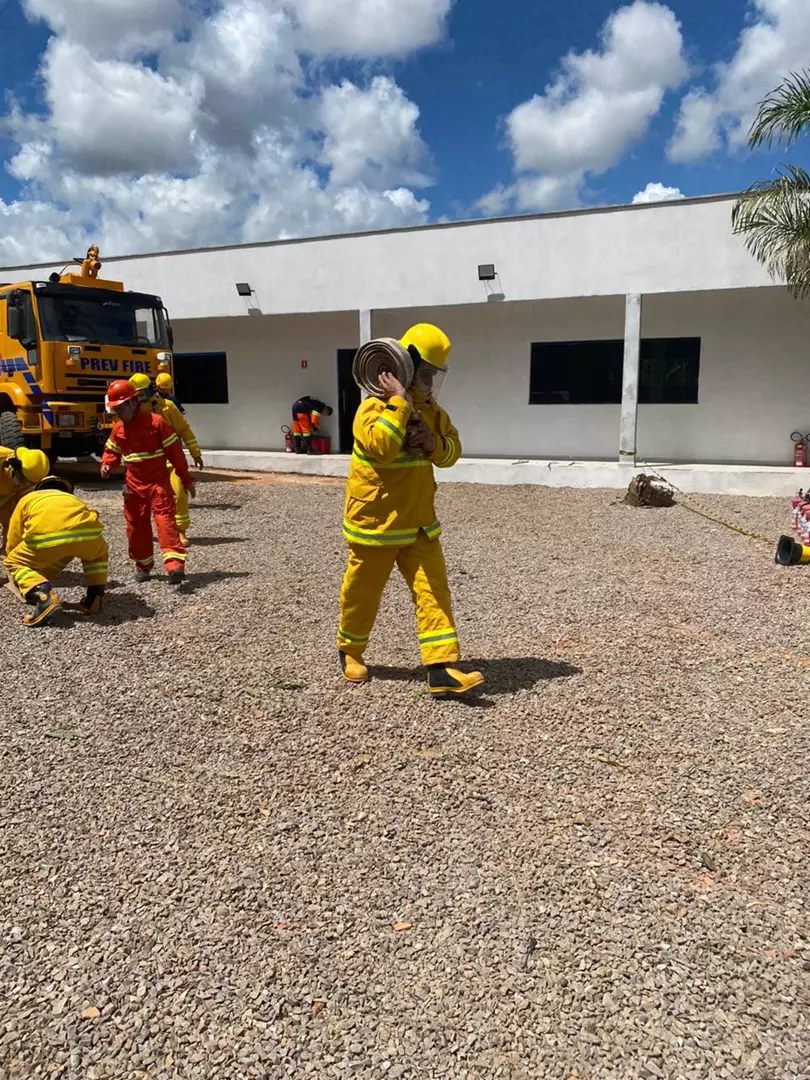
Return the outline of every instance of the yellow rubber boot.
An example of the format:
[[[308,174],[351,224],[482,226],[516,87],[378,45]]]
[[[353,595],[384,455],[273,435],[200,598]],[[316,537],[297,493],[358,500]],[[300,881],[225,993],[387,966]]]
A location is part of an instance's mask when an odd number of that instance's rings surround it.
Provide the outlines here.
[[[460,696],[483,684],[484,680],[482,673],[477,671],[466,673],[444,664],[435,664],[428,667],[428,685],[430,694],[438,698],[448,698]]]
[[[52,614],[62,606],[59,598],[54,591],[45,585],[35,587],[25,597],[26,602],[34,606],[34,611],[23,616],[24,626],[32,627],[44,624]]]
[[[366,683],[369,679],[369,674],[368,669],[363,662],[361,658],[355,658],[341,652],[340,655],[344,678],[351,683]]]

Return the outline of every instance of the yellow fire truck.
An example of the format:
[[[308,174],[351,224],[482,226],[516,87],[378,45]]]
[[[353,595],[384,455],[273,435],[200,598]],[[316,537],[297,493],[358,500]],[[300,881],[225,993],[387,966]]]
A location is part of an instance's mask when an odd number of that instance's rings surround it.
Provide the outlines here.
[[[105,413],[104,399],[109,382],[141,372],[155,378],[162,371],[172,372],[172,330],[165,307],[158,296],[124,290],[123,283],[98,278],[101,263],[97,246],[90,247],[77,272],[52,273],[47,280],[0,285],[0,445],[15,449],[21,446],[43,449],[52,460],[101,452],[111,420]]]

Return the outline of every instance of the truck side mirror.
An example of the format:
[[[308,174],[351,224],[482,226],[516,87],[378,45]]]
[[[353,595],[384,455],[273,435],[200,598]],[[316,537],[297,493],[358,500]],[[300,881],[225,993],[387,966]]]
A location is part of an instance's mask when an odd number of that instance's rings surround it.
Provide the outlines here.
[[[7,305],[7,335],[9,338],[21,341],[25,331],[25,322],[22,309],[17,306]]]

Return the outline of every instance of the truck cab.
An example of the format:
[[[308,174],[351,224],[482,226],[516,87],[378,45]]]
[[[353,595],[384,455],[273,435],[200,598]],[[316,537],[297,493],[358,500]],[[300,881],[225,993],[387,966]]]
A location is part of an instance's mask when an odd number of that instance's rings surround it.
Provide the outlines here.
[[[105,396],[109,382],[141,372],[154,379],[161,371],[172,372],[172,329],[161,297],[124,290],[123,283],[99,278],[100,261],[97,247],[90,247],[78,273],[52,273],[47,280],[0,285],[0,445],[16,448],[23,445],[44,450],[52,460],[101,452],[112,420],[105,412]]]

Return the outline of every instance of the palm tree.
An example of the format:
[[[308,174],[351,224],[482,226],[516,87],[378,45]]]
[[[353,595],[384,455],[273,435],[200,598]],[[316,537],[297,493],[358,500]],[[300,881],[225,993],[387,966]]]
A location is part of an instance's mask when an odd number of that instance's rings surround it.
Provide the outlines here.
[[[810,173],[798,165],[778,166],[774,178],[756,182],[739,197],[732,210],[732,224],[735,233],[743,236],[747,247],[756,258],[767,267],[772,277],[784,281],[795,297],[810,296]],[[790,147],[804,134],[810,133],[810,70],[790,75],[762,101],[747,140],[751,149],[779,144]]]

